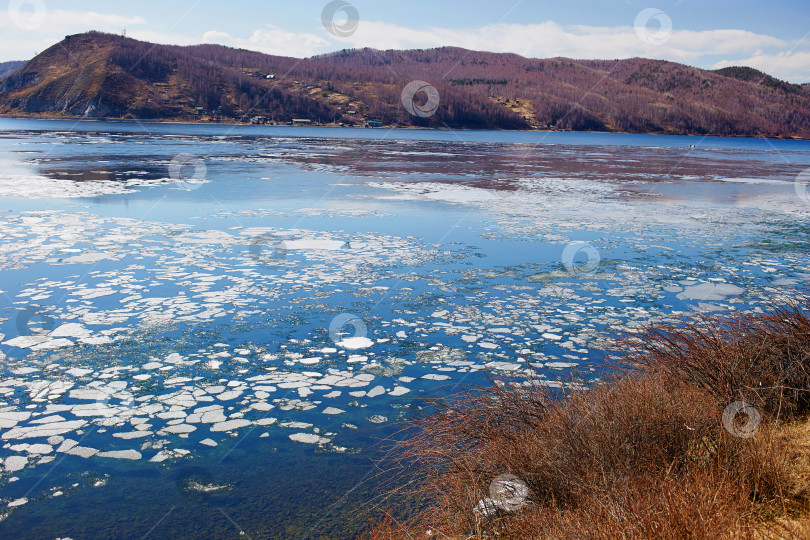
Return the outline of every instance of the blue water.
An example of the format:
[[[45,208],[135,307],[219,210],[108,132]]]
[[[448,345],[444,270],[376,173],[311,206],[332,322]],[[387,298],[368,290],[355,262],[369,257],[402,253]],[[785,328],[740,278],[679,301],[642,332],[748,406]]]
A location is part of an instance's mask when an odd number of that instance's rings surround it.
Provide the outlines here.
[[[393,476],[379,465],[404,424],[436,398],[497,380],[528,377],[550,386],[598,379],[612,339],[643,325],[701,313],[758,308],[807,286],[807,222],[810,143],[804,141],[576,133],[353,129],[0,119],[0,340],[1,536],[35,538],[226,537],[352,537],[373,518]]]

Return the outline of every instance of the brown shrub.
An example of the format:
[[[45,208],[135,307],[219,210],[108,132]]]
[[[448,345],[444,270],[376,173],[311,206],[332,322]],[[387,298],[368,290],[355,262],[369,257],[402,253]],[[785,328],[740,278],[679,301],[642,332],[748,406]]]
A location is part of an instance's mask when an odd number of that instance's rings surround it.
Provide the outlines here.
[[[639,370],[584,388],[553,390],[534,381],[512,381],[443,400],[440,411],[416,422],[417,434],[399,446],[404,481],[424,496],[426,508],[406,524],[384,521],[373,531],[373,538],[426,538],[428,529],[434,538],[678,538],[802,537],[810,525],[794,518],[806,509],[806,480],[810,474],[810,441],[801,453],[794,432],[780,427],[778,416],[802,416],[810,407],[805,388],[810,388],[806,367],[810,352],[810,321],[798,307],[791,307],[764,314],[711,319],[677,328],[650,330],[623,358]],[[521,509],[482,511],[481,501],[489,496],[490,482],[503,473],[515,474],[530,490]],[[763,421],[746,439],[723,423],[723,413],[730,398],[749,400],[763,409]]]
[[[643,372],[666,371],[686,381],[694,382],[713,394],[721,402],[745,401],[763,410],[781,417],[810,414],[810,318],[807,313],[810,302],[803,296],[801,303],[772,309],[769,313],[757,314],[738,313],[732,316],[702,316],[696,321],[685,321],[681,324],[654,328],[624,342],[627,351],[622,360],[633,368]]]

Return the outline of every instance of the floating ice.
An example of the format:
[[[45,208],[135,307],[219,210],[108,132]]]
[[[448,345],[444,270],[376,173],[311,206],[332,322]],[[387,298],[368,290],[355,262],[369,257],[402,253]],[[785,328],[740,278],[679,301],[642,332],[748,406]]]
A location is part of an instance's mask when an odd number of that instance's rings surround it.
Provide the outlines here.
[[[72,455],[77,456],[84,458],[88,458],[92,457],[98,453],[98,450],[93,448],[77,446],[75,446],[65,451],[65,453]]]
[[[314,425],[309,423],[296,421],[286,421],[279,424],[280,426],[285,428],[300,429],[306,429],[311,427]]]
[[[337,346],[350,350],[354,350],[366,348],[371,347],[375,343],[370,339],[366,337],[358,336],[356,337],[351,337],[342,339],[341,341],[336,343]]]
[[[217,399],[224,401],[230,401],[235,399],[242,395],[244,391],[238,390],[232,390],[234,391],[223,392],[217,395]]]
[[[732,284],[722,283],[702,283],[702,284],[686,287],[683,292],[676,295],[678,299],[687,300],[695,300],[718,301],[724,300],[729,296],[734,296],[742,294],[745,290]]]
[[[236,419],[217,423],[212,425],[210,429],[213,432],[220,432],[229,431],[237,429],[251,425],[251,421],[243,419]]]
[[[49,454],[54,451],[52,445],[39,443],[40,444],[32,444],[27,447],[25,451],[31,454],[35,454],[42,455]]]
[[[15,472],[23,469],[28,463],[28,457],[13,455],[6,458],[4,462],[4,467],[6,471],[11,472]]]
[[[185,434],[193,432],[197,429],[196,426],[191,425],[183,423],[164,427],[159,433],[178,434]]]
[[[152,431],[137,431],[133,432],[128,432],[114,433],[112,437],[120,438],[126,440],[141,438],[147,437],[152,435]]]
[[[330,442],[330,439],[318,436],[318,435],[306,433],[297,433],[289,435],[289,438],[294,441],[309,444],[324,444]]]
[[[93,369],[81,368],[72,368],[64,372],[70,375],[76,377],[82,377],[89,374],[93,373]]]
[[[138,460],[142,458],[141,453],[135,450],[130,449],[128,450],[120,450],[99,452],[95,455],[98,457],[102,457],[115,459]]]
[[[450,379],[450,377],[446,375],[436,374],[430,373],[422,376],[421,375],[421,379],[437,381],[442,381]]]
[[[385,388],[379,385],[366,392],[367,397],[373,398],[381,395],[385,393]]]
[[[301,239],[297,240],[285,240],[279,244],[280,249],[295,250],[325,250],[330,251],[341,250],[345,243],[344,241],[325,239]]]
[[[17,439],[40,438],[45,438],[54,435],[61,435],[84,427],[88,423],[82,420],[58,422],[50,423],[42,426],[20,427],[14,427],[1,435],[2,439]]]
[[[4,345],[21,348],[30,348],[49,340],[49,337],[41,335],[31,335],[29,336],[20,336],[3,342]]]
[[[579,364],[570,362],[546,362],[544,367],[559,369],[570,368],[575,367]]]
[[[31,417],[31,413],[26,411],[18,412],[6,411],[4,412],[0,412],[0,428],[10,428],[16,425],[19,421],[24,421]]]
[[[85,338],[90,336],[91,332],[82,325],[78,323],[65,323],[58,327],[50,333],[50,337],[62,337]]]

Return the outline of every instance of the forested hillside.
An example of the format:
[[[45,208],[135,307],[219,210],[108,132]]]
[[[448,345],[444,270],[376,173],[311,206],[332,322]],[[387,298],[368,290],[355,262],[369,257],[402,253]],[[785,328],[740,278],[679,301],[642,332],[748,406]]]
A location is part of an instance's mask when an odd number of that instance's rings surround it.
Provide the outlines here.
[[[180,46],[157,45],[113,35],[93,32],[68,37],[0,80],[0,114],[214,121],[259,121],[263,122],[468,128],[591,130],[660,133],[810,137],[810,91],[804,86],[786,83],[750,68],[727,68],[713,72],[670,62],[643,59],[613,60],[529,59],[516,55],[472,51],[456,48],[405,51],[349,50],[306,59],[275,56],[216,45]],[[403,89],[413,80],[425,81],[434,87],[438,105],[424,114],[411,114],[402,103]],[[416,105],[423,105],[428,96],[422,92],[415,94]]]

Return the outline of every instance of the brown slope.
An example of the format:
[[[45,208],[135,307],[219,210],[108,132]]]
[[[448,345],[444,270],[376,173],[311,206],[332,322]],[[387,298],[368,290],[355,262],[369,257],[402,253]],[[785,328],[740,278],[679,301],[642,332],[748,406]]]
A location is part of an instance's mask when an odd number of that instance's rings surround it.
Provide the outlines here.
[[[424,119],[409,115],[400,104],[400,94],[409,79],[348,67],[338,67],[316,60],[304,60],[273,56],[215,45],[184,47],[156,45],[112,35],[92,32],[70,37],[44,52],[20,70],[0,82],[0,113],[178,119],[198,119],[196,108],[201,107],[207,115],[227,118],[260,115],[286,122],[295,118],[363,124],[368,120],[377,120],[387,125],[418,125],[431,127],[527,129],[528,125],[517,113],[502,110],[485,98],[440,85],[443,106],[435,115]],[[275,79],[266,79],[267,74],[275,74]]]
[[[470,92],[497,100],[514,109],[531,110],[536,123],[563,129],[604,129],[621,131],[727,135],[810,136],[810,95],[805,91],[797,92],[795,86],[764,75],[764,80],[744,80],[672,62],[639,59],[604,61],[589,61],[560,58],[546,59],[527,59],[517,55],[488,53],[446,47],[437,49],[414,51],[376,51],[367,49],[342,52],[324,56],[321,60],[343,66],[359,65],[369,68],[393,70],[406,76],[462,86]]]

